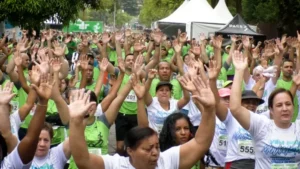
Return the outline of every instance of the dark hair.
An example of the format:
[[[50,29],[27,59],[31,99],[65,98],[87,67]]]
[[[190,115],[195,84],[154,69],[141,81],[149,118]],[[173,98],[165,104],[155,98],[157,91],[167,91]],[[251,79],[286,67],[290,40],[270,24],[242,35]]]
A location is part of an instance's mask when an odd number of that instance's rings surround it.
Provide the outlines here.
[[[137,126],[129,130],[125,137],[124,141],[125,149],[130,148],[134,150],[140,145],[143,140],[148,138],[154,135],[158,135],[157,134],[152,128],[148,127],[141,127]]]
[[[2,160],[7,156],[8,152],[7,144],[6,144],[5,140],[0,133],[0,146],[2,151],[2,155],[0,155],[1,159],[0,157],[0,161],[4,161]],[[1,162],[0,164],[1,166]]]
[[[274,100],[275,96],[281,93],[287,93],[291,99],[293,105],[294,105],[293,98],[293,97],[290,91],[283,88],[277,88],[279,89],[275,89],[270,95],[268,99],[268,105],[269,109],[273,108]]]
[[[294,62],[292,60],[288,59],[283,59],[282,63],[282,67],[283,66],[285,62],[290,62],[294,64]]]
[[[94,103],[98,104],[98,99],[95,93],[93,92],[95,91],[91,91],[90,96],[90,102],[96,102]],[[89,91],[87,88],[85,91],[85,93]]]
[[[52,140],[54,133],[52,126],[50,123],[44,122],[44,124],[42,128],[42,130],[48,131],[50,136],[51,141]]]
[[[130,53],[126,55],[124,59],[125,59],[129,56],[134,56],[134,54],[132,53]]]
[[[177,145],[176,140],[175,130],[175,125],[178,119],[185,119],[188,123],[189,124],[190,134],[195,133],[194,128],[188,116],[184,114],[179,111],[174,111],[176,112],[172,114],[167,117],[164,122],[162,130],[161,130],[159,138],[160,148],[162,152],[172,147]]]

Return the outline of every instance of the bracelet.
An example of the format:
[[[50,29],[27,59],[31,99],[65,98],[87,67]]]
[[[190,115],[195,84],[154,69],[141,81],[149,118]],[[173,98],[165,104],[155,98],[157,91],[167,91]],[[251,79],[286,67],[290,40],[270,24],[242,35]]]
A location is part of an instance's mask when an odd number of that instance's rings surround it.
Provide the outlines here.
[[[47,107],[47,105],[42,105],[38,103],[37,104],[37,105],[43,107]]]

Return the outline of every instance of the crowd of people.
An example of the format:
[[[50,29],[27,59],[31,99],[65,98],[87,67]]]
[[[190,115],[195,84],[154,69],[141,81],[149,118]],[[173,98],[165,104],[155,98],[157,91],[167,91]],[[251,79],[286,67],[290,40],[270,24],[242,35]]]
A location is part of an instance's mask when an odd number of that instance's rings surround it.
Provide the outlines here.
[[[177,36],[167,37],[158,28],[149,33],[134,33],[128,29],[123,32],[85,33],[65,33],[55,30],[43,30],[39,35],[34,31],[22,30],[23,35],[20,40],[16,40],[14,31],[12,38],[3,37],[0,42],[0,164],[2,169],[78,169],[119,169],[123,168],[150,169],[203,169],[207,168],[228,169],[300,169],[300,117],[299,112],[300,86],[300,34],[295,38],[284,35],[280,38],[257,42],[252,37],[230,35],[231,45],[224,45],[222,36],[205,37],[202,33],[198,42],[194,39],[188,40],[187,35],[179,30]],[[109,154],[112,134],[116,139],[116,152]],[[115,125],[115,133],[109,129]]]

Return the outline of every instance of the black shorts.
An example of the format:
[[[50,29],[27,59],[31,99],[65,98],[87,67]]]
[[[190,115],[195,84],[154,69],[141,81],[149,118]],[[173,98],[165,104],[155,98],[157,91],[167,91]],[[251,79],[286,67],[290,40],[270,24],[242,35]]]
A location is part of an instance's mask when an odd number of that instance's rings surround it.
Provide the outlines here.
[[[132,115],[129,115],[118,112],[120,113],[118,115],[115,122],[116,136],[116,140],[119,141],[124,141],[124,139],[128,131],[132,128],[137,126],[137,116],[136,114]]]

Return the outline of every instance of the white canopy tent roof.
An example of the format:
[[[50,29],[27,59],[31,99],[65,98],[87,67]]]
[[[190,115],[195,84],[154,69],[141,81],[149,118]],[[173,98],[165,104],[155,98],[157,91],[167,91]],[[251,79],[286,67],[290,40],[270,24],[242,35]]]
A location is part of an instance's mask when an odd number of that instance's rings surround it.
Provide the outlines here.
[[[222,21],[222,20],[219,16],[214,13],[212,8],[206,0],[185,0],[181,6],[174,12],[169,16],[163,19],[158,21],[159,22],[172,23],[187,23],[194,22],[213,23],[222,23],[226,24],[227,22]]]
[[[233,18],[233,17],[228,8],[226,4],[225,0],[219,0],[218,4],[217,5],[214,9],[213,12],[223,20],[221,21],[225,21],[225,23],[226,23],[230,22]]]

